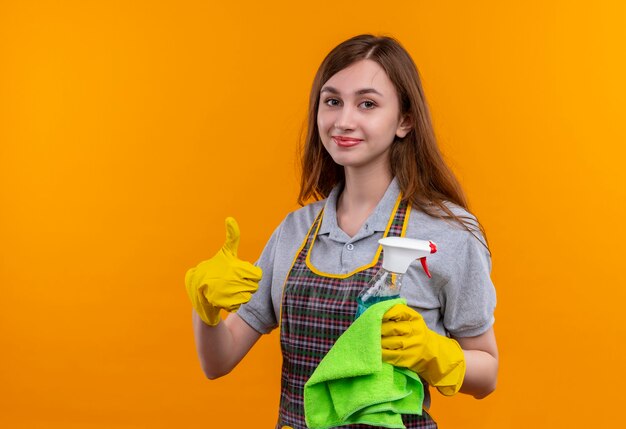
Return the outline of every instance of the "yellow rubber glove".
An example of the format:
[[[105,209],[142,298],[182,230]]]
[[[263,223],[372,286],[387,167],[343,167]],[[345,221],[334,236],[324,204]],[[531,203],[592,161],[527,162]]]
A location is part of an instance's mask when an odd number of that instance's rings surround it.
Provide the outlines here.
[[[450,396],[456,393],[460,388],[464,380],[466,364],[463,351],[457,341],[439,334],[429,329],[420,314],[406,305],[398,304],[389,309],[383,317],[381,331],[382,360],[395,366],[409,368],[418,374],[431,385],[436,387],[443,395]]]
[[[207,325],[214,326],[218,324],[221,319],[219,313],[220,309],[224,309],[230,312],[237,310],[240,305],[250,300],[251,296],[258,288],[258,284],[262,276],[262,269],[237,258],[237,253],[240,237],[239,227],[234,218],[229,217],[225,219],[226,231],[226,241],[220,250],[210,259],[202,262],[197,266],[188,270],[185,277],[186,289],[195,310],[201,318]]]

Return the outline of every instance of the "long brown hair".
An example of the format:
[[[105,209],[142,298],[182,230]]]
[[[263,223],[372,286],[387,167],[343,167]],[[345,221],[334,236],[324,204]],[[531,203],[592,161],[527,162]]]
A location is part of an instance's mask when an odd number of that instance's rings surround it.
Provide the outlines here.
[[[351,38],[336,46],[324,59],[315,76],[310,93],[307,130],[301,157],[302,174],[298,203],[303,206],[307,200],[326,198],[334,186],[345,179],[343,167],[335,163],[323,146],[317,125],[317,115],[321,88],[333,75],[358,61],[366,59],[375,61],[383,68],[394,85],[399,97],[401,116],[408,115],[412,123],[412,130],[403,138],[395,137],[390,150],[391,173],[396,177],[404,199],[408,199],[413,206],[434,217],[455,221],[473,234],[478,230],[486,238],[485,231],[481,224],[470,217],[455,215],[445,202],[451,202],[469,211],[467,201],[459,182],[444,160],[437,143],[418,70],[411,57],[398,41],[391,37],[363,34]]]

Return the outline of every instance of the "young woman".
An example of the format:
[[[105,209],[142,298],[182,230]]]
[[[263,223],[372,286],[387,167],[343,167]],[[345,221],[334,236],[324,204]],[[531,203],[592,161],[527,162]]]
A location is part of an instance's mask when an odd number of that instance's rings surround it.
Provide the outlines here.
[[[392,307],[382,319],[382,360],[414,370],[428,384],[447,396],[460,391],[481,399],[495,389],[498,366],[498,354],[493,328],[496,295],[490,277],[490,255],[479,222],[468,211],[462,190],[439,152],[416,66],[410,56],[394,38],[359,35],[340,44],[327,55],[315,76],[310,97],[308,131],[302,157],[302,175],[299,202],[317,200],[288,215],[274,232],[255,266],[236,257],[240,233],[233,218],[226,219],[227,239],[222,249],[212,258],[187,271],[186,288],[194,307],[194,330],[200,362],[207,377],[213,379],[229,373],[262,335],[280,326],[283,361],[281,397],[277,427],[306,428],[303,405],[303,386],[338,337],[348,328],[354,317],[357,295],[380,267],[381,255],[378,240],[384,236],[403,236],[435,241],[439,250],[428,258],[431,280],[414,263],[404,277],[402,293],[408,304]],[[407,415],[402,418],[408,428],[429,428],[437,426],[424,409],[423,416]],[[221,320],[218,310],[238,311]],[[425,409],[430,405],[430,397],[426,388]]]

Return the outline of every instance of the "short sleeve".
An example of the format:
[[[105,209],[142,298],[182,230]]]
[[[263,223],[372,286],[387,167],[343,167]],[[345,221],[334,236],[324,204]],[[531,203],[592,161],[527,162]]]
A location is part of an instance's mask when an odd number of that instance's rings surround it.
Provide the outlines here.
[[[468,233],[464,235],[464,240],[459,246],[454,256],[453,268],[450,273],[449,280],[442,288],[440,292],[440,299],[442,303],[444,328],[454,337],[470,337],[479,335],[487,331],[494,323],[494,313],[496,302],[495,288],[490,277],[491,269],[491,260],[489,252],[483,243],[475,235]]]
[[[274,310],[271,293],[274,270],[274,263],[278,239],[280,235],[282,223],[273,233],[266,245],[259,258],[254,265],[260,267],[262,271],[262,277],[258,289],[252,296],[249,302],[241,306],[237,313],[243,320],[255,330],[261,334],[265,334],[276,328],[278,319]]]

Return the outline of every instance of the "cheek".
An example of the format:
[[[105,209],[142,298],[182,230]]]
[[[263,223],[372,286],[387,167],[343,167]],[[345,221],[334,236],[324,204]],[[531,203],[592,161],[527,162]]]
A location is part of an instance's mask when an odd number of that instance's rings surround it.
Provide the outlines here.
[[[377,135],[381,137],[389,137],[393,138],[397,127],[397,123],[390,117],[380,117],[373,120],[367,121],[367,127],[371,134]]]
[[[328,120],[328,115],[324,115],[323,113],[318,112],[317,119],[317,125],[319,136],[323,146],[328,150],[328,145],[329,141],[328,134],[328,126],[327,128]]]
[[[320,132],[320,134],[325,134],[326,128],[327,130],[327,125],[329,121],[328,119],[328,115],[318,111],[317,120],[317,125]]]

